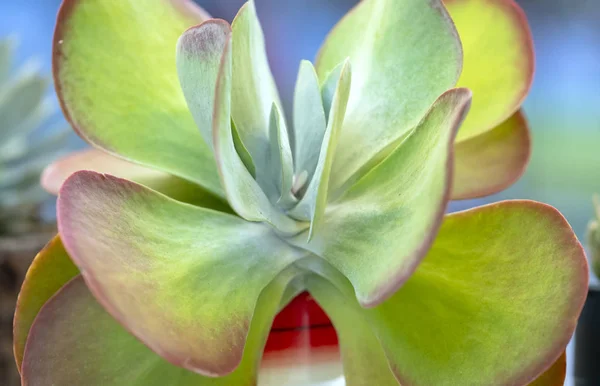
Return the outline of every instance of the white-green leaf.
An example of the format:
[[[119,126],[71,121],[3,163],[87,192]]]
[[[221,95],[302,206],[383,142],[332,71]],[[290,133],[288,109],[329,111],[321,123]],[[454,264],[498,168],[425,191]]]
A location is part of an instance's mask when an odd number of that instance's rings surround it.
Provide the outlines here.
[[[299,232],[304,226],[286,216],[270,202],[264,192],[245,166],[235,147],[231,124],[231,116],[232,56],[231,41],[227,41],[224,50],[216,89],[213,127],[214,133],[214,149],[222,185],[226,193],[228,201],[237,214],[249,221],[266,222],[272,225],[281,232],[293,234]],[[261,170],[257,167],[257,173]]]
[[[213,145],[212,128],[215,90],[224,44],[231,36],[231,27],[223,20],[211,19],[196,27],[191,28],[184,32],[177,42],[177,70],[181,86],[186,100],[195,122],[199,129],[205,141],[211,149]]]
[[[296,174],[299,175],[306,170],[308,181],[311,178],[317,165],[319,153],[323,139],[327,124],[318,78],[314,68],[310,62],[306,61],[302,61],[300,67],[295,89],[294,100],[294,125],[295,151],[294,156]]]
[[[267,157],[269,146],[269,127],[271,107],[274,102],[281,107],[276,86],[270,70],[266,53],[264,37],[256,12],[254,1],[248,1],[239,11],[232,24],[232,68],[233,78],[231,94],[231,114],[235,122],[241,139],[251,155],[258,172],[266,168],[268,161]]]
[[[310,220],[311,224],[309,236],[309,240],[315,231],[320,225],[324,215],[327,201],[331,169],[345,115],[351,84],[351,73],[350,64],[347,60],[342,67],[331,107],[327,128],[320,149],[319,157],[315,172],[304,195],[296,207],[290,211],[290,215],[301,220]]]

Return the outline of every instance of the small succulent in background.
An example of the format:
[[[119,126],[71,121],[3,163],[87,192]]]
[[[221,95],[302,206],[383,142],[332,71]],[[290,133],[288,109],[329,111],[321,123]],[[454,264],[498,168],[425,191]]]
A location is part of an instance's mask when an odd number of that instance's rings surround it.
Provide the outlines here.
[[[598,278],[600,278],[600,195],[594,195],[593,199],[594,215],[594,219],[589,222],[588,229],[587,238],[589,249],[590,264],[593,271]]]
[[[0,235],[25,233],[39,227],[41,220],[39,210],[41,205],[49,196],[40,186],[39,179],[44,167],[55,158],[64,152],[70,132],[68,125],[63,122],[56,127],[46,127],[51,120],[56,117],[58,111],[47,94],[51,81],[50,77],[41,73],[31,61],[13,73],[12,67],[15,39],[8,38],[0,41]],[[45,129],[42,134],[41,128]]]
[[[67,123],[58,121],[59,111],[48,95],[51,80],[49,75],[42,74],[34,63],[30,61],[13,71],[13,59],[16,42],[13,38],[0,39],[0,385],[19,385],[18,374],[13,365],[12,352],[12,321],[17,294],[28,267],[36,253],[52,236],[56,229],[54,221],[45,219],[40,209],[51,197],[41,187],[39,180],[42,171],[47,164],[64,152],[70,132]]]
[[[479,197],[502,190],[521,176],[529,156],[529,132],[520,108],[532,82],[533,56],[530,34],[522,10],[510,0],[419,0],[363,0],[331,31],[315,63],[301,63],[295,96],[293,130],[286,123],[268,65],[263,35],[252,0],[243,6],[232,24],[213,18],[185,0],[104,2],[97,0],[65,0],[59,13],[54,43],[54,71],[62,106],[75,131],[100,150],[76,154],[52,166],[43,177],[45,187],[60,192],[58,205],[59,235],[39,254],[22,289],[15,319],[15,354],[25,385],[256,385],[265,342],[275,315],[302,291],[309,291],[338,330],[347,385],[471,385],[514,384],[559,385],[564,379],[564,354],[586,295],[587,269],[582,248],[565,219],[554,208],[532,201],[506,201],[445,216],[448,200]]]
[[[600,356],[600,290],[599,281],[600,275],[600,196],[594,195],[592,201],[593,212],[592,219],[588,224],[587,239],[587,244],[589,255],[589,263],[593,273],[588,292],[586,302],[577,326],[577,331],[575,337],[575,363],[574,374],[577,385],[595,385],[600,384],[600,370],[598,366],[598,359]]]

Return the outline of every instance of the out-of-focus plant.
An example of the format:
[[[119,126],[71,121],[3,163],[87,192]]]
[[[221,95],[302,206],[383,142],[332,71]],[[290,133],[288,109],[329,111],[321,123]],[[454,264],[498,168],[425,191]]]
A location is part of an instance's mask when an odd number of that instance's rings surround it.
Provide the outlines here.
[[[65,147],[70,130],[66,124],[48,129],[49,135],[38,132],[57,112],[47,94],[50,78],[40,73],[33,62],[29,62],[13,74],[12,63],[15,40],[11,38],[0,40],[0,234],[16,234],[30,231],[39,225],[40,219],[39,206],[49,197],[39,184],[40,175],[48,163],[65,151]]]
[[[41,73],[33,60],[16,69],[13,62],[16,38],[2,38],[0,42],[0,384],[8,386],[19,384],[18,375],[13,364],[11,329],[17,294],[28,267],[37,251],[46,244],[56,231],[54,220],[50,221],[42,215],[42,206],[52,197],[40,187],[40,175],[45,167],[63,152],[68,138],[71,132],[65,122],[53,125],[53,118],[58,117],[58,110],[47,94],[50,81],[50,77]]]
[[[55,35],[54,71],[64,111],[76,131],[99,150],[77,154],[48,168],[43,180],[47,188],[58,192],[59,236],[39,254],[23,287],[15,323],[15,353],[25,384],[255,385],[264,342],[275,314],[300,292],[308,290],[332,320],[338,332],[347,385],[461,385],[528,384],[561,385],[564,378],[564,349],[571,336],[587,290],[587,268],[582,248],[565,219],[553,208],[533,201],[508,201],[444,216],[448,200],[478,197],[502,190],[521,175],[530,152],[528,127],[519,108],[530,87],[533,70],[532,42],[523,12],[510,0],[453,0],[444,5],[438,0],[363,0],[331,31],[315,63],[302,62],[295,92],[293,130],[284,119],[264,49],[264,40],[252,1],[243,6],[231,26],[184,1],[129,1],[69,0],[62,4]]]
[[[600,196],[594,195],[593,202],[595,218],[591,220],[588,226],[588,232],[587,236],[589,248],[590,256],[590,263],[593,271],[597,277],[600,277],[600,227],[599,223],[600,219]]]

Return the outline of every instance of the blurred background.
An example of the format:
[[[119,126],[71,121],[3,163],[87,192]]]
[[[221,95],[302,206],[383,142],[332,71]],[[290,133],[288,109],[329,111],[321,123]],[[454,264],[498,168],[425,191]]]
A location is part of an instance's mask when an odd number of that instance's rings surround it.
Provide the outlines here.
[[[533,153],[530,165],[524,177],[515,185],[501,194],[480,200],[452,203],[451,211],[505,198],[525,198],[539,200],[557,207],[567,218],[581,239],[585,236],[586,226],[592,215],[591,195],[600,192],[600,0],[517,0],[527,13],[533,33],[537,58],[536,74],[532,90],[524,105],[533,133]],[[259,16],[265,30],[270,62],[288,113],[300,59],[313,59],[326,34],[339,18],[355,4],[358,0],[256,0]],[[0,38],[7,35],[17,36],[20,43],[16,55],[16,63],[21,64],[31,57],[36,57],[43,71],[50,73],[51,37],[60,0],[0,0]],[[244,0],[197,0],[211,15],[231,21]],[[70,146],[80,147],[84,144],[72,135]]]

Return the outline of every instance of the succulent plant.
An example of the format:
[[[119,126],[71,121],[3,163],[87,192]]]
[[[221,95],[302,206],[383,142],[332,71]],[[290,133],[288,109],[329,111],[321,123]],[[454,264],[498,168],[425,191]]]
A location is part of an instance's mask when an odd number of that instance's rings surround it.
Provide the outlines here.
[[[600,196],[596,195],[593,198],[594,213],[595,215],[593,220],[591,220],[588,226],[588,232],[587,236],[589,249],[590,253],[590,259],[591,267],[596,276],[600,277],[600,227],[599,223],[600,219]]]
[[[70,131],[65,124],[50,130],[50,134],[42,136],[36,131],[50,120],[56,111],[46,94],[50,81],[49,77],[41,74],[32,61],[25,65],[13,76],[12,71],[12,59],[16,41],[11,38],[0,40],[0,234],[16,234],[29,230],[39,222],[39,206],[48,196],[39,183],[40,174],[47,164],[64,150],[65,144]]]
[[[293,131],[284,118],[265,52],[264,39],[252,0],[243,6],[231,26],[182,0],[105,2],[98,0],[66,0],[60,10],[54,40],[54,73],[63,109],[75,130],[99,150],[74,155],[50,167],[42,180],[47,189],[60,192],[58,203],[59,234],[38,256],[23,287],[15,320],[15,355],[26,385],[256,385],[262,350],[274,316],[299,293],[308,290],[331,319],[338,333],[347,385],[418,385],[563,384],[565,351],[587,292],[587,267],[581,245],[558,210],[534,201],[505,201],[445,216],[448,200],[478,197],[502,190],[522,174],[530,151],[528,129],[519,107],[530,88],[533,70],[532,40],[522,11],[510,0],[407,0],[363,0],[329,34],[314,65],[302,61],[295,92]]]

